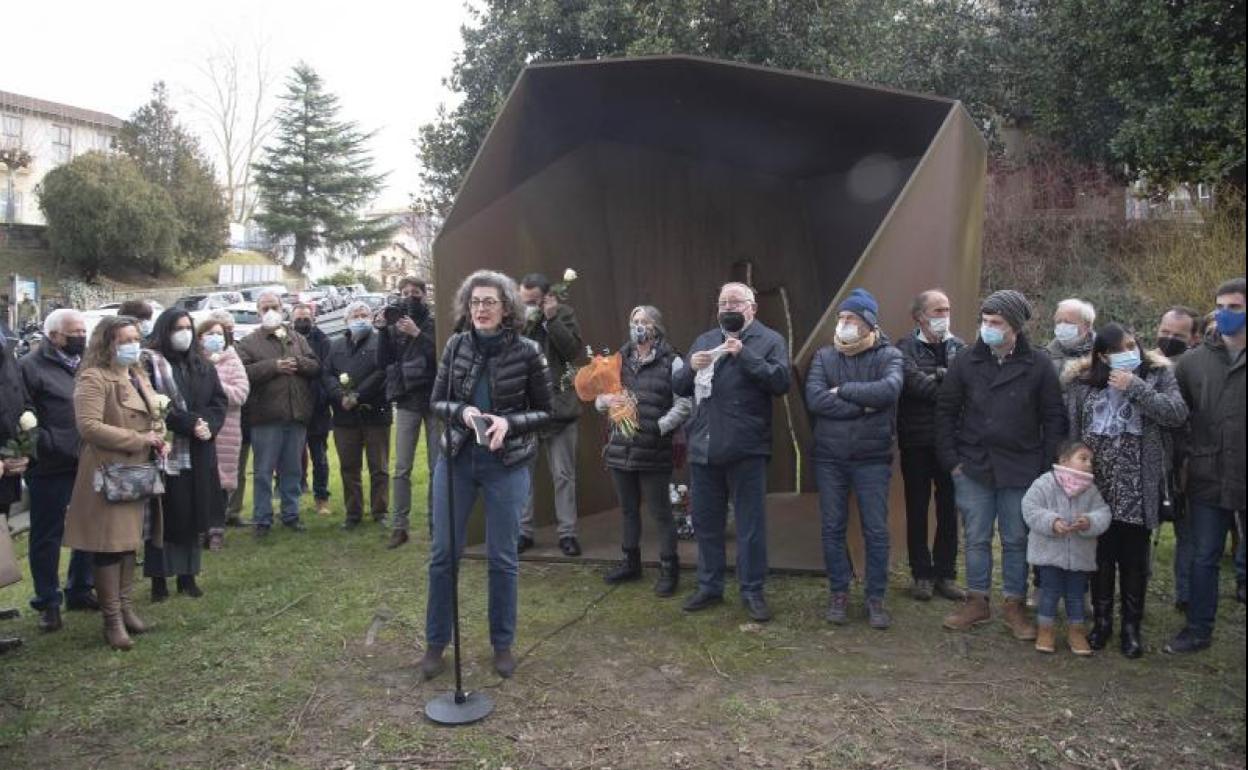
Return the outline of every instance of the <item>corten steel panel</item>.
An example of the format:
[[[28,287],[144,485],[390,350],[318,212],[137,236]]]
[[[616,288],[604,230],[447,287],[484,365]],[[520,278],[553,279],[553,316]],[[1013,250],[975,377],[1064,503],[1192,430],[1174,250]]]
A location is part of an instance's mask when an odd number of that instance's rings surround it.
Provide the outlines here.
[[[617,348],[624,339],[626,314],[636,304],[655,304],[664,312],[671,340],[681,349],[714,323],[714,292],[726,280],[747,278],[759,293],[760,318],[793,341],[794,355],[826,336],[820,325],[836,297],[853,285],[865,285],[880,295],[886,329],[897,334],[908,327],[907,308],[913,292],[937,283],[948,287],[964,330],[978,280],[978,239],[984,157],[983,143],[956,102],[749,66],[680,57],[544,65],[524,71],[476,159],[434,249],[441,339],[450,327],[453,291],[475,268],[495,268],[516,276],[538,269],[554,278],[571,265],[581,274],[571,296],[588,345]],[[775,401],[775,452],[768,485],[776,493],[796,490],[799,462],[793,443],[806,447],[810,434],[797,385],[786,403]],[[602,422],[587,409],[580,425],[578,500],[582,516],[614,507],[614,494],[601,464]],[[549,475],[542,466],[537,475],[539,521],[549,520]],[[771,558],[775,566],[821,568],[821,564],[789,564],[780,543]],[[812,487],[808,471],[801,487]]]

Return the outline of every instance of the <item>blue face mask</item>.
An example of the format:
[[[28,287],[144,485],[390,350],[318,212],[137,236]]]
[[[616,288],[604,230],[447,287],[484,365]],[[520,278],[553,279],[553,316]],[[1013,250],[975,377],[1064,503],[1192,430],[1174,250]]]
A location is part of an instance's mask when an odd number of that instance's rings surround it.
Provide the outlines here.
[[[348,327],[352,337],[361,337],[366,335],[372,331],[372,323],[367,319],[354,319],[349,322]]]
[[[981,325],[980,336],[986,345],[991,347],[1001,345],[1005,339],[1005,335],[1002,330],[986,325]]]
[[[119,344],[116,348],[115,355],[115,360],[118,365],[125,367],[134,366],[139,360],[141,348],[140,344],[136,342]]]
[[[1116,353],[1108,354],[1110,368],[1117,371],[1134,371],[1141,365],[1141,357],[1138,349],[1135,349]]]
[[[223,334],[206,334],[202,338],[202,343],[206,352],[210,353],[218,353],[223,351],[225,347],[225,339]]]
[[[1227,336],[1233,336],[1245,329],[1246,311],[1237,311],[1226,308],[1221,308],[1215,311],[1215,321],[1218,333]]]

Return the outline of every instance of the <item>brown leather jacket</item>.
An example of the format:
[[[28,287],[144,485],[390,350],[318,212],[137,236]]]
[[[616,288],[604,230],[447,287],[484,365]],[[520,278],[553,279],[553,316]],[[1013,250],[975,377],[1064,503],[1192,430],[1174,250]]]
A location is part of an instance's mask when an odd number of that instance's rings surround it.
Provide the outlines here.
[[[259,327],[238,342],[235,348],[246,369],[251,388],[244,410],[244,418],[248,427],[281,422],[294,422],[307,423],[312,416],[315,402],[315,382],[322,365],[304,337],[284,325],[270,331]],[[295,357],[298,367],[296,375],[282,375],[277,368],[277,359]]]

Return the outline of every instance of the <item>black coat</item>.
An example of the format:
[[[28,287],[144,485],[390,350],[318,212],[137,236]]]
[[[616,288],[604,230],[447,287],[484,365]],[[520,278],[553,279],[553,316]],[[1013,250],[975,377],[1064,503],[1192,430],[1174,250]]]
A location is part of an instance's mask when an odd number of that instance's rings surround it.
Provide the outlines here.
[[[891,461],[894,438],[897,402],[904,383],[903,355],[881,334],[874,347],[853,356],[844,355],[833,346],[823,347],[814,354],[805,384],[806,405],[812,422],[814,438],[813,458],[816,462],[887,463]]]
[[[329,355],[322,367],[322,386],[326,391],[333,410],[334,427],[351,427],[389,425],[391,421],[390,407],[386,395],[386,372],[378,363],[377,350],[380,342],[375,329],[360,340],[353,339],[349,333],[334,341]],[[341,401],[346,391],[338,380],[342,373],[348,374],[358,402],[352,410],[342,408]]]
[[[0,339],[0,446],[16,437],[18,430],[18,420],[29,404],[14,356],[12,346],[8,346]],[[9,505],[20,499],[20,476],[6,477],[0,474],[0,513],[7,512]]]
[[[186,407],[185,411],[172,407],[165,424],[175,435],[190,439],[191,469],[166,478],[166,491],[162,499],[164,541],[186,546],[196,543],[223,506],[214,439],[224,423],[228,400],[214,367],[201,359],[192,363],[190,356],[199,354],[192,353],[181,360],[170,358],[169,363]],[[194,426],[201,417],[208,425],[212,436],[206,442],[194,437]],[[149,361],[148,374],[152,374]]]
[[[1245,507],[1245,402],[1245,354],[1243,350],[1232,360],[1222,338],[1209,339],[1179,358],[1175,373],[1181,392],[1190,409],[1190,430],[1187,443],[1188,463],[1187,491],[1189,498],[1225,509],[1242,511]]]
[[[433,315],[426,310],[423,318],[412,318],[421,332],[414,338],[388,327],[373,333],[379,336],[377,347],[377,364],[386,374],[385,395],[397,408],[424,413],[429,407],[430,397],[437,370],[436,333]]]
[[[51,342],[45,342],[19,361],[18,365],[25,388],[39,421],[38,458],[31,464],[28,474],[34,476],[45,476],[75,473],[78,462],[80,438],[75,422],[73,401],[76,371],[59,356]]]
[[[913,332],[897,342],[896,347],[904,355],[905,373],[905,383],[899,403],[897,431],[899,446],[903,448],[920,447],[934,447],[936,443],[936,423],[935,419],[937,395],[945,374],[959,352],[967,346],[957,336],[949,335],[938,347],[943,347],[944,361],[940,361],[937,347],[920,340]]]
[[[331,399],[322,378],[318,378],[311,383],[314,390],[314,402],[312,416],[307,427],[307,435],[322,436],[329,433],[331,425]],[[314,325],[311,331],[305,337],[314,354],[322,364],[322,373],[328,364],[332,349],[332,342],[329,338],[319,327]]]
[[[500,453],[503,465],[512,466],[526,462],[535,455],[537,448],[536,432],[548,423],[552,404],[551,372],[537,343],[506,330],[501,349],[487,365],[486,356],[478,350],[474,332],[455,333],[446,343],[432,393],[433,410],[439,418],[451,421],[451,455],[457,455],[464,446],[476,439],[461,420],[463,410],[471,404],[473,391],[482,376],[489,376],[490,413],[507,418],[509,429]],[[440,442],[445,453],[445,432]]]
[[[636,433],[627,438],[618,431],[613,431],[604,450],[604,462],[608,468],[630,471],[671,471],[673,467],[672,434],[662,434],[658,422],[673,406],[675,398],[672,388],[672,364],[678,357],[675,351],[666,341],[661,340],[657,343],[654,357],[638,369],[629,364],[637,345],[629,341],[620,351],[622,386],[637,397],[638,424]]]
[[[689,427],[689,462],[700,464],[728,464],[752,457],[770,457],[772,449],[772,421],[773,399],[788,392],[791,382],[791,363],[784,338],[756,319],[739,335],[744,347],[737,356],[723,355],[716,361],[711,396],[694,405]],[[696,371],[686,365],[673,378],[674,391],[680,396],[693,397]],[[699,336],[690,348],[690,355],[718,347],[725,339],[723,332],[717,327]]]
[[[980,340],[957,358],[947,372],[938,395],[936,421],[938,458],[944,470],[951,471],[960,464],[965,475],[987,486],[999,488],[1026,488],[1055,461],[1059,443],[1067,436],[1067,419],[1059,380],[1048,354],[1031,346],[1025,334],[1019,334],[1014,351],[999,364],[988,346]]]

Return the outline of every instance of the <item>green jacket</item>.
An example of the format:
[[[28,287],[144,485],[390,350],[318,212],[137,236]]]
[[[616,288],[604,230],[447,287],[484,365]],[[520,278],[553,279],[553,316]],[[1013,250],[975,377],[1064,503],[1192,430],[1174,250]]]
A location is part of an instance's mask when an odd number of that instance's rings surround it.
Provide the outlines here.
[[[315,384],[322,365],[304,337],[284,325],[269,331],[260,326],[237,343],[236,350],[245,367],[251,387],[244,411],[247,426],[252,427],[271,423],[292,422],[308,423],[313,414],[316,397]],[[297,360],[298,370],[296,375],[284,375],[277,372],[277,359],[294,356]]]
[[[1176,375],[1182,395],[1190,408],[1190,427],[1188,445],[1188,472],[1187,493],[1190,498],[1228,510],[1242,511],[1245,507],[1245,374],[1245,353],[1241,350],[1233,361],[1221,337],[1216,337],[1183,354],[1176,367]]]
[[[569,305],[561,304],[556,307],[555,318],[547,319],[544,314],[526,324],[523,334],[541,346],[549,365],[554,394],[551,424],[555,423],[557,428],[576,420],[580,413],[581,405],[571,381],[570,369],[572,364],[581,357],[583,344],[574,311]]]

